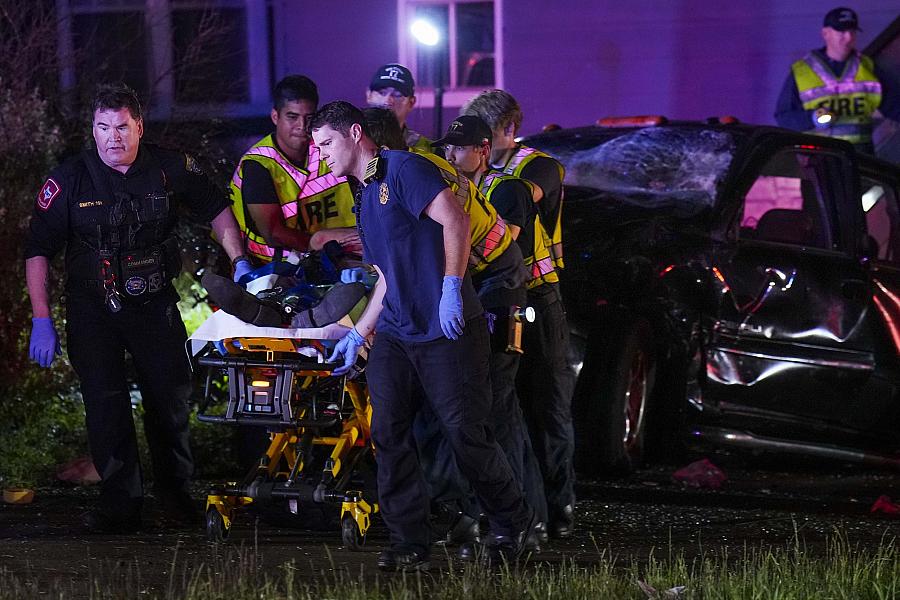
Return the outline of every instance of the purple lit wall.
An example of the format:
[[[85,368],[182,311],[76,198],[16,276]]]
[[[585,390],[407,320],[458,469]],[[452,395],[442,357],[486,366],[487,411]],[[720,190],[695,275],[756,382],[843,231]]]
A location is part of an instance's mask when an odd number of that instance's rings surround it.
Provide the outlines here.
[[[822,46],[820,31],[824,13],[839,2],[811,2],[807,0],[734,0],[725,3],[706,0],[583,0],[548,2],[531,0],[499,0],[503,49],[503,86],[519,99],[525,113],[523,133],[533,133],[549,122],[570,126],[593,123],[598,117],[660,113],[671,118],[700,119],[715,115],[731,114],[746,122],[773,123],[774,105],[791,63],[812,48]],[[361,0],[299,3],[276,0],[275,54],[276,77],[292,71],[306,73],[319,83],[323,101],[340,98],[362,104],[364,88],[377,65],[398,59],[398,0]],[[847,3],[859,12],[862,31],[858,46],[863,48],[900,14],[898,0],[863,0]],[[431,109],[419,107],[411,118],[411,125],[427,134],[431,134]],[[458,106],[444,108],[445,124],[458,112]]]

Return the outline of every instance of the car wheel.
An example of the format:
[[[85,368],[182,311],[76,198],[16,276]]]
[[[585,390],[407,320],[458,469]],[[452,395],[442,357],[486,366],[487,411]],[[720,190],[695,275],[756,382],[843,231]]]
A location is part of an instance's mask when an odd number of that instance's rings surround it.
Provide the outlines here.
[[[602,347],[594,349],[585,364],[577,387],[575,412],[577,464],[579,472],[593,475],[610,474],[626,474],[637,468],[643,460],[646,443],[647,421],[651,397],[654,387],[656,363],[651,325],[643,318],[635,318],[615,326],[608,320],[608,326],[599,328],[596,335],[604,341]]]

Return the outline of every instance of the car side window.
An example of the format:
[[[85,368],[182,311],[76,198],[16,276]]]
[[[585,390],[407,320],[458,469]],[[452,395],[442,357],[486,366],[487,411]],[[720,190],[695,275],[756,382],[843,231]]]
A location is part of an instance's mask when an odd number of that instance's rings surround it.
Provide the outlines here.
[[[865,214],[866,226],[874,259],[900,268],[900,209],[898,205],[897,188],[892,182],[880,179],[876,175],[862,174],[861,179],[861,198],[862,208]]]
[[[822,185],[818,173],[822,162],[828,157],[791,150],[779,152],[767,162],[745,195],[739,235],[743,239],[819,248],[831,248],[831,237]]]

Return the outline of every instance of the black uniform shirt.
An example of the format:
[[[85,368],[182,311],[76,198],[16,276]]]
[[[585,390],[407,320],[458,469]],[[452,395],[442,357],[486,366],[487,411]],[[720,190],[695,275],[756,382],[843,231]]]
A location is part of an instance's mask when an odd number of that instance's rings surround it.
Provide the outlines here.
[[[537,205],[542,223],[550,236],[554,234],[561,204],[562,186],[558,164],[552,157],[538,156],[526,164],[519,176],[538,185],[543,190],[543,196]]]
[[[182,153],[167,150],[148,144],[141,144],[135,161],[124,175],[102,163],[93,149],[69,159],[52,171],[37,196],[24,249],[25,258],[44,256],[51,260],[65,246],[66,258],[67,287],[71,290],[72,284],[86,280],[96,280],[99,276],[97,247],[99,242],[97,224],[109,224],[109,214],[116,200],[108,198],[109,193],[125,193],[140,199],[153,192],[169,192],[169,219],[162,230],[146,228],[140,232],[137,247],[161,242],[171,234],[179,208],[186,207],[198,221],[209,222],[228,206],[228,199],[201,171],[194,159]],[[110,183],[106,190],[96,190],[85,160],[95,160]]]

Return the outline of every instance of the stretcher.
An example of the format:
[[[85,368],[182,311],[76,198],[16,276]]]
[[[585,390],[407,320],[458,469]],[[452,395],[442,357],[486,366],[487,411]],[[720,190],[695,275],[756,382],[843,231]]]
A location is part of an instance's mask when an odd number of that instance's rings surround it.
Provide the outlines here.
[[[348,549],[361,550],[373,516],[378,510],[373,491],[364,489],[356,472],[373,464],[373,449],[370,438],[371,406],[363,378],[331,377],[333,366],[325,360],[335,343],[353,325],[347,320],[316,329],[269,328],[250,325],[225,312],[217,310],[187,341],[193,365],[205,371],[206,383],[198,418],[204,422],[267,428],[270,443],[262,456],[242,479],[212,486],[206,501],[206,530],[208,538],[217,542],[227,538],[238,512],[252,504],[265,502],[286,503],[292,514],[311,506],[339,508],[341,540]],[[214,410],[212,382],[218,373],[227,376],[227,406]]]

